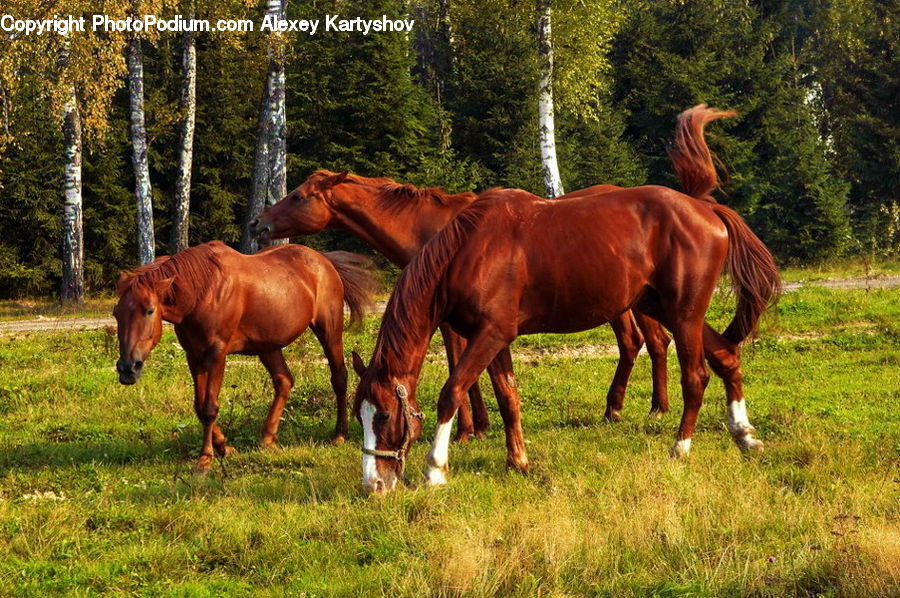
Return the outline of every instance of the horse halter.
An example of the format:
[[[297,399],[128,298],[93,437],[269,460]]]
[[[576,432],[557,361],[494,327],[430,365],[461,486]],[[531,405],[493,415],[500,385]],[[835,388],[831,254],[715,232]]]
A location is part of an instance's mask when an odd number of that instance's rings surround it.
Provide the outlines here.
[[[370,449],[364,446],[360,448],[364,454],[376,457],[389,458],[399,461],[401,475],[405,467],[405,459],[412,441],[411,428],[413,419],[425,420],[423,412],[414,412],[411,407],[408,400],[408,391],[404,385],[398,384],[395,390],[396,395],[400,403],[404,419],[405,424],[402,441],[399,449],[393,450]]]

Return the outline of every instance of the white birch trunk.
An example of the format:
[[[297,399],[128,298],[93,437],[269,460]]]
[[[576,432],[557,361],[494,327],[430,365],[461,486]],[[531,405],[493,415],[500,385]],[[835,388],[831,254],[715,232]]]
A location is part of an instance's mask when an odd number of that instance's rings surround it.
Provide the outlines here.
[[[144,114],[143,69],[141,43],[139,37],[133,37],[128,44],[128,72],[131,115],[132,157],[135,180],[135,191],[137,202],[137,225],[139,257],[141,264],[146,264],[155,260],[155,242],[153,226],[152,193],[149,175],[148,154]]]
[[[63,260],[60,296],[62,302],[82,302],[84,295],[83,261],[84,257],[83,243],[82,194],[82,133],[80,112],[78,108],[75,87],[72,86],[63,109],[63,129],[65,153],[65,194],[63,218]]]
[[[284,53],[280,40],[274,40],[269,43],[267,80],[258,124],[257,141],[254,159],[253,188],[240,249],[248,254],[258,250],[258,242],[250,235],[249,222],[256,218],[263,207],[274,204],[286,194],[286,119]],[[267,0],[266,9],[267,14],[280,21],[285,20],[284,7],[284,0]],[[288,240],[278,240],[271,243],[286,243]]]
[[[172,218],[172,227],[170,245],[172,254],[188,248],[191,176],[196,110],[196,41],[193,33],[185,32],[182,39],[182,74],[181,119],[179,135],[179,160]]]
[[[538,100],[540,145],[543,176],[546,196],[551,198],[559,196],[564,194],[556,156],[553,92],[552,84],[553,76],[553,57],[551,27],[551,18],[552,0],[538,0],[538,46],[540,65],[539,95]]]

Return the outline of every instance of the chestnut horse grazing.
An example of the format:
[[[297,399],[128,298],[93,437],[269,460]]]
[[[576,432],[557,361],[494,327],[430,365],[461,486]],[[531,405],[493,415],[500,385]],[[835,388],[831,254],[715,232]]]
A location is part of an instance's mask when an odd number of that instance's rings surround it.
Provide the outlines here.
[[[562,201],[546,201],[522,190],[502,189],[488,191],[440,232],[413,259],[399,279],[383,318],[373,357],[358,386],[354,408],[364,427],[363,485],[372,492],[394,488],[408,450],[421,431],[416,384],[430,338],[439,322],[447,322],[469,342],[439,396],[437,429],[428,460],[427,478],[432,485],[446,482],[450,425],[464,394],[486,367],[490,370],[505,428],[509,465],[525,472],[528,466],[509,345],[518,335],[545,332],[565,333],[589,329],[612,320],[634,305],[666,326],[673,334],[681,367],[685,406],[672,455],[687,455],[708,377],[703,354],[726,384],[730,432],[744,451],[762,448],[746,415],[740,372],[739,344],[756,329],[759,317],[779,293],[780,279],[772,255],[732,209],[658,186],[644,186]],[[727,266],[737,298],[736,316],[721,336],[703,321],[722,269]]]
[[[194,409],[203,427],[203,444],[197,466],[198,470],[209,470],[214,453],[224,457],[232,451],[215,421],[219,410],[218,398],[228,354],[257,355],[270,374],[276,394],[262,429],[262,446],[275,447],[279,421],[294,381],[281,351],[310,327],[321,343],[331,371],[331,383],[337,398],[336,442],[342,442],[347,432],[346,396],[347,378],[342,342],[344,302],[349,305],[352,322],[361,319],[372,300],[376,281],[366,269],[367,258],[344,252],[322,254],[301,245],[277,245],[253,255],[244,255],[217,241],[196,246],[121,275],[117,287],[119,300],[113,311],[117,321],[120,356],[116,366],[121,384],[134,384],[139,378],[148,355],[160,340],[163,320],[173,323],[179,341],[185,351],[194,383]]]

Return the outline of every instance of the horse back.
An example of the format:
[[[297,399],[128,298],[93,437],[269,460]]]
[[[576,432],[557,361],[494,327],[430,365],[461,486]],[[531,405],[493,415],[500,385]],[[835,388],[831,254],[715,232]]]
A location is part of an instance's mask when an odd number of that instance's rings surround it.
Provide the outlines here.
[[[523,191],[501,190],[482,196],[482,222],[455,257],[448,271],[446,296],[455,298],[451,305],[463,320],[465,315],[488,310],[504,320],[503,325],[516,329],[516,334],[538,331],[570,332],[604,324],[632,305],[648,287],[655,285],[662,270],[683,268],[685,261],[707,261],[720,271],[727,246],[724,225],[704,203],[664,187],[648,186],[622,190],[606,190],[565,200],[543,200]],[[514,317],[508,306],[518,306]]]

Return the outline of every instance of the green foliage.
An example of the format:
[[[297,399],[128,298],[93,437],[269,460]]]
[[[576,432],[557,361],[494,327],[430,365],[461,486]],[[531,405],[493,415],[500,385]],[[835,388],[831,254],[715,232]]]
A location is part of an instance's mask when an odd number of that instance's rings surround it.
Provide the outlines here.
[[[628,115],[628,129],[649,170],[649,181],[677,187],[665,150],[665,143],[670,140],[673,117],[687,106],[702,102],[739,111],[739,120],[717,123],[707,135],[713,148],[732,175],[723,186],[722,200],[743,212],[760,235],[783,260],[815,261],[830,257],[844,249],[849,239],[849,224],[846,210],[847,184],[837,177],[828,159],[825,142],[820,138],[805,76],[811,67],[805,64],[804,29],[795,23],[802,17],[786,2],[767,2],[765,8],[719,0],[704,0],[690,3],[668,2],[648,3],[631,15],[613,51],[620,66],[615,89],[618,103]]]
[[[729,0],[631,2],[562,0],[554,3],[557,147],[564,185],[569,191],[597,183],[677,185],[665,152],[677,113],[700,101],[740,112],[740,117],[711,125],[707,138],[728,169],[720,200],[738,209],[784,262],[816,262],[853,251],[890,255],[900,248],[900,163],[897,52],[899,15],[896,3],[877,0],[733,2]],[[290,19],[337,13],[367,17],[415,15],[415,34],[300,34],[287,36],[288,186],[296,186],[315,168],[345,169],[458,191],[510,185],[538,192],[543,189],[537,134],[537,58],[534,5],[505,0],[451,1],[446,19],[441,20],[443,2],[305,0],[288,3]],[[62,180],[61,139],[55,97],[52,36],[0,48],[0,297],[55,293],[60,272]],[[249,195],[256,126],[265,71],[268,34],[206,34],[198,37],[197,117],[191,198],[191,244],[215,238],[237,242]],[[86,117],[84,168],[85,268],[90,289],[108,289],[118,270],[136,264],[133,187],[125,91],[115,89],[122,58],[112,37],[101,44],[78,38],[72,67],[63,78],[77,83]],[[158,254],[165,254],[175,177],[181,48],[178,36],[164,34],[144,44],[147,120]],[[197,8],[201,17],[241,16],[260,20],[261,10],[240,0],[222,0]],[[308,242],[319,248],[367,249],[361,242],[343,233],[326,232]],[[34,9],[17,0],[23,15]],[[176,10],[174,3],[165,3],[164,14]]]

